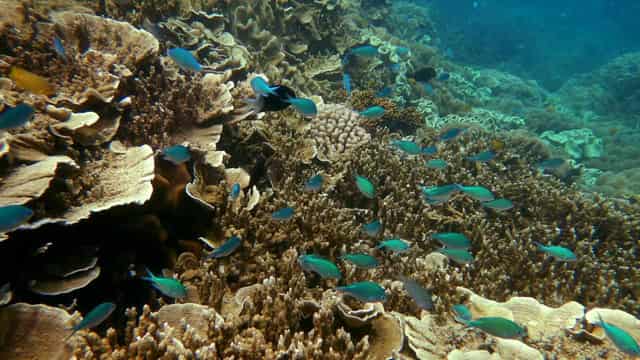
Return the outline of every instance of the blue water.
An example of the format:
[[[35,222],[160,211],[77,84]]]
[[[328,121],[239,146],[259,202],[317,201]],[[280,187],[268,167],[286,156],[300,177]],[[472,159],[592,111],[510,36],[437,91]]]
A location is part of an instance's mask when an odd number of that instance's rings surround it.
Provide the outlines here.
[[[452,49],[456,61],[510,71],[522,76],[535,79],[551,91],[557,88],[573,74],[589,71],[622,54],[640,49],[637,20],[640,13],[640,2],[634,1],[591,0],[554,1],[548,0],[526,1],[498,0],[434,0],[416,2],[432,8],[441,41],[440,47]]]

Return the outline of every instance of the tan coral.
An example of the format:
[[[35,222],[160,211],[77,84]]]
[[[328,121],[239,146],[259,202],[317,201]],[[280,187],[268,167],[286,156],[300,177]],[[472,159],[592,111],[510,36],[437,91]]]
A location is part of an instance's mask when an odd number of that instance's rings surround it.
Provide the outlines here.
[[[364,128],[359,126],[359,115],[349,108],[343,105],[335,104],[325,104],[321,109],[316,119],[308,125],[306,132],[307,136],[313,141],[318,150],[318,158],[325,159],[331,161],[347,155],[351,151],[368,142],[371,138]]]
[[[51,15],[52,20],[60,27],[66,40],[72,43],[67,46],[73,48],[80,48],[80,40],[77,35],[79,30],[84,30],[88,36],[88,40],[92,49],[116,57],[117,63],[126,66],[130,73],[135,71],[141,63],[158,54],[159,50],[159,43],[153,35],[141,29],[137,29],[130,24],[102,17],[79,13],[72,11],[63,11]]]
[[[174,336],[181,337],[186,328],[192,328],[197,335],[202,338],[206,338],[209,330],[210,324],[217,326],[225,320],[214,310],[208,307],[198,304],[188,303],[186,304],[173,304],[163,306],[157,313],[158,320],[162,323],[166,323],[177,330]]]
[[[70,359],[72,354],[71,349],[64,341],[65,337],[69,334],[68,326],[71,316],[64,310],[40,304],[34,305],[23,303],[17,303],[0,309],[0,354],[0,358],[7,360],[32,359],[40,359],[45,358],[55,360]]]
[[[89,193],[83,196],[79,205],[71,208],[63,214],[63,218],[69,223],[74,223],[88,217],[93,213],[103,211],[116,206],[134,204],[141,205],[150,199],[153,189],[151,184],[154,174],[154,167],[153,152],[150,147],[146,146],[129,148],[125,154],[118,154],[110,152],[106,152],[101,160],[89,164],[83,170],[83,176],[88,176],[92,178],[93,185]]]
[[[92,282],[99,277],[101,270],[100,266],[97,266],[89,270],[76,273],[64,278],[52,278],[40,280],[32,280],[29,285],[29,289],[34,292],[41,295],[49,295],[49,296],[69,293],[87,286]]]
[[[463,287],[459,287],[455,290],[461,295],[469,298],[469,307],[472,312],[474,318],[480,317],[495,316],[507,318],[527,328],[527,333],[530,338],[538,340],[545,339],[563,334],[566,330],[575,326],[584,316],[585,307],[577,302],[569,302],[557,308],[551,308],[540,303],[535,298],[519,297],[513,297],[507,301],[502,303],[496,302],[482,297]]]
[[[66,156],[52,156],[31,165],[26,165],[16,168],[5,177],[0,183],[0,205],[23,204],[38,198],[43,195],[48,188],[51,181],[56,175],[56,170],[60,164],[65,164],[73,167],[77,167],[76,163],[70,158]]]

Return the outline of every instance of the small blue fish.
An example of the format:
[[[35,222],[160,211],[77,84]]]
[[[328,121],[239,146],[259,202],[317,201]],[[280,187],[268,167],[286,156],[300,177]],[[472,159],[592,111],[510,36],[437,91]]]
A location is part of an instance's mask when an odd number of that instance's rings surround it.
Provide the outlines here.
[[[491,201],[495,199],[495,195],[488,189],[484,187],[480,186],[459,186],[459,189],[464,193],[468,195],[481,202],[486,202]]]
[[[451,196],[457,191],[459,190],[459,186],[456,184],[448,184],[446,185],[430,187],[422,187],[423,194],[427,199],[443,201],[448,201]]]
[[[22,205],[9,205],[0,207],[0,233],[8,232],[27,222],[33,215],[33,211],[29,208]]]
[[[370,199],[374,199],[376,194],[375,188],[371,181],[365,177],[356,174],[355,179],[356,185],[360,192],[366,197]]]
[[[391,96],[393,90],[392,88],[387,86],[383,88],[374,95],[379,98]]]
[[[377,47],[370,45],[361,45],[363,46],[359,46],[349,49],[349,53],[357,56],[368,57],[373,57],[377,55],[378,55],[378,51]]]
[[[512,209],[514,205],[513,204],[510,200],[502,198],[491,201],[481,203],[483,204],[481,205],[499,212],[506,211]]]
[[[446,256],[450,259],[457,263],[462,265],[471,263],[474,259],[472,254],[465,249],[445,248],[441,248],[436,250]]]
[[[396,63],[393,63],[389,65],[389,68],[392,72],[396,73],[400,71],[400,64]]]
[[[451,128],[446,131],[440,135],[440,140],[443,141],[448,141],[453,139],[460,135],[464,130],[465,129],[457,128]]]
[[[85,316],[81,322],[69,329],[74,331],[65,339],[68,339],[73,336],[76,332],[80,330],[93,328],[97,326],[107,319],[112,313],[115,310],[116,306],[114,303],[109,302],[105,302],[100,304],[93,309]]]
[[[315,192],[319,191],[322,187],[324,180],[323,176],[319,174],[313,176],[307,180],[304,186],[304,191],[309,192]]]
[[[412,299],[415,301],[419,308],[426,310],[432,310],[433,306],[432,293],[421,285],[415,280],[404,276],[400,276],[399,279],[403,284],[405,289]]]
[[[422,152],[422,148],[416,143],[412,141],[402,140],[393,140],[391,144],[406,153],[410,155],[417,155],[421,153]]]
[[[231,199],[234,200],[238,199],[239,196],[241,191],[241,187],[239,183],[234,183],[232,186],[230,194]]]
[[[446,81],[450,78],[450,74],[446,72],[443,72],[438,76],[437,80],[442,81]]]
[[[379,234],[382,228],[382,225],[380,221],[376,219],[369,223],[362,225],[363,230],[368,236],[375,237]]]
[[[168,50],[168,55],[180,68],[184,70],[198,72],[202,71],[202,66],[193,55],[191,52],[182,48],[173,48]]]
[[[271,87],[265,80],[265,79],[259,76],[255,76],[250,82],[251,87],[256,94],[261,95],[272,94],[270,95],[279,96],[276,92],[278,86]]]
[[[179,280],[171,278],[161,277],[156,277],[149,269],[145,269],[149,277],[142,277],[143,280],[150,281],[153,287],[160,291],[163,295],[174,298],[183,298],[187,296],[186,289],[184,286]]]
[[[54,50],[59,57],[65,61],[67,61],[67,58],[65,50],[63,45],[61,39],[56,36],[53,39],[53,46]]]
[[[502,338],[513,339],[522,337],[526,335],[526,330],[516,323],[508,319],[500,317],[484,317],[469,321],[468,321],[466,325],[478,328],[494,336]]]
[[[445,160],[439,159],[429,159],[431,160],[426,161],[425,166],[429,168],[436,169],[443,169],[447,167],[449,165],[448,164]]]
[[[402,46],[396,46],[395,51],[396,49],[396,53],[400,56],[404,56],[409,55],[410,51],[410,49],[406,47]]]
[[[616,346],[620,351],[626,354],[630,355],[634,357],[640,356],[640,347],[634,337],[630,335],[627,331],[612,324],[607,323],[603,321],[601,315],[598,313],[599,322],[596,324],[603,328],[607,336]]]
[[[0,130],[5,130],[20,127],[24,125],[28,122],[33,118],[35,112],[34,108],[27,104],[21,103],[12,108],[5,111],[0,115]]]
[[[493,151],[484,151],[467,158],[468,159],[472,161],[481,162],[486,162],[490,161],[494,159],[496,155]]]
[[[171,162],[176,165],[184,163],[190,160],[191,158],[190,152],[188,147],[181,145],[175,145],[166,148],[162,150],[162,154],[166,160]]]
[[[445,57],[452,58],[454,57],[454,53],[453,49],[449,47],[450,48],[446,48],[444,52]]]
[[[233,253],[241,244],[241,238],[235,235],[231,237],[219,247],[213,250],[206,258],[218,258],[225,257]]]
[[[298,258],[298,262],[304,271],[313,272],[317,274],[324,279],[328,278],[341,279],[341,273],[337,266],[332,262],[320,256],[311,254],[301,255]]]
[[[385,289],[375,282],[367,281],[351,283],[350,285],[337,287],[336,290],[351,296],[362,302],[382,302],[386,301],[386,296]]]
[[[423,87],[426,93],[431,96],[435,95],[435,90],[431,84],[429,83],[424,83],[424,85]]]
[[[291,98],[284,100],[294,106],[295,109],[299,112],[305,117],[311,118],[316,116],[318,111],[316,104],[312,100],[304,98]]]
[[[569,249],[565,247],[559,246],[545,246],[544,244],[534,241],[534,243],[540,251],[542,251],[550,255],[560,261],[572,262],[577,260],[576,254]]]
[[[279,221],[284,221],[288,220],[292,218],[294,214],[294,209],[291,207],[285,207],[273,212],[271,216],[272,220]]]
[[[390,239],[382,241],[381,241],[379,245],[375,248],[382,249],[387,249],[393,252],[397,252],[400,253],[408,251],[410,248],[410,244],[403,240],[399,239]]]
[[[348,261],[361,268],[367,269],[376,268],[379,264],[378,260],[374,257],[370,255],[366,254],[362,254],[347,254],[342,256],[341,259]]]
[[[369,118],[378,118],[383,116],[385,112],[384,108],[380,106],[372,106],[360,112],[359,114],[364,117]]]
[[[348,97],[349,95],[350,97],[352,90],[351,76],[347,73],[343,73],[343,87]]]
[[[422,148],[422,153],[425,155],[432,155],[436,153],[437,151],[437,147],[435,146],[427,146]]]
[[[453,310],[454,314],[455,314],[454,319],[459,322],[465,324],[472,320],[472,314],[468,307],[462,304],[457,304],[453,306]]]
[[[455,232],[445,232],[439,233],[432,234],[432,238],[440,242],[444,246],[448,248],[467,249],[471,246],[471,242],[464,234]]]
[[[560,167],[565,164],[565,160],[560,158],[553,158],[542,161],[538,165],[538,167],[543,170],[547,170],[556,169]]]

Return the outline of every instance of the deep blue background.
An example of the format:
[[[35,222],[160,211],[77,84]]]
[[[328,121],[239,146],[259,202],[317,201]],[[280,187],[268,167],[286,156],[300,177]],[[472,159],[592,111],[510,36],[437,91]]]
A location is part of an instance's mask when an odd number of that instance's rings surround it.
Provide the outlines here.
[[[474,9],[473,0],[424,0],[415,2],[432,7],[441,43],[437,45],[443,49],[451,48],[455,61],[505,70],[527,78],[535,79],[550,90],[554,90],[572,75],[589,71],[624,53],[640,49],[640,1],[632,0],[617,1],[611,0],[536,0],[478,0],[478,6]]]

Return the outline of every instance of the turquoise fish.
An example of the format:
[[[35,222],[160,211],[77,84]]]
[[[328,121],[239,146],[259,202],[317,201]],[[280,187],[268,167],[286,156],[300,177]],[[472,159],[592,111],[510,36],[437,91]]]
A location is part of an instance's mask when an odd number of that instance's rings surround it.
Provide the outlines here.
[[[375,187],[374,186],[368,178],[358,175],[356,175],[355,178],[356,185],[360,192],[366,197],[370,199],[374,199],[376,195]]]
[[[457,304],[453,306],[453,310],[454,314],[455,314],[454,319],[459,322],[465,324],[472,320],[472,314],[468,307],[462,304]]]
[[[348,53],[351,54],[359,56],[368,57],[372,57],[377,55],[378,53],[378,48],[374,46],[370,45],[366,44],[368,45],[363,45],[351,48]]]
[[[552,159],[547,159],[539,163],[538,166],[540,169],[545,170],[556,169],[565,164],[565,160],[561,158],[550,158]]]
[[[9,205],[0,207],[0,233],[8,232],[27,222],[33,215],[33,211],[29,208],[22,205]]]
[[[508,319],[500,317],[483,317],[468,321],[466,325],[480,329],[489,334],[497,337],[511,339],[520,338],[526,335],[526,331],[523,327]]]
[[[481,162],[486,162],[490,161],[494,159],[496,155],[493,151],[484,151],[467,158],[468,159],[472,161]]]
[[[465,249],[445,248],[441,248],[437,250],[437,251],[445,255],[450,259],[457,263],[462,265],[471,263],[474,259],[472,254]]]
[[[426,167],[434,169],[443,169],[447,167],[449,165],[448,164],[445,160],[439,159],[431,159],[425,162]]]
[[[441,137],[439,137],[441,141],[448,141],[453,139],[459,136],[464,130],[465,129],[459,128],[451,128],[446,131],[439,136]]]
[[[317,274],[324,279],[328,278],[341,279],[341,273],[339,269],[336,264],[320,256],[311,254],[301,255],[298,258],[298,262],[304,271],[313,272]]]
[[[464,193],[468,195],[481,202],[486,202],[491,201],[495,199],[495,195],[488,189],[484,187],[480,186],[459,186],[460,190]]]
[[[181,69],[191,71],[198,72],[202,71],[202,66],[193,55],[191,52],[182,48],[173,48],[168,50],[168,55]]]
[[[66,62],[67,60],[65,49],[60,38],[56,36],[54,36],[53,40],[53,44],[54,50],[58,56]]]
[[[393,140],[391,144],[406,153],[410,155],[416,155],[420,154],[422,150],[420,146],[416,143],[412,141],[402,140]]]
[[[429,200],[434,200],[442,202],[447,201],[460,187],[456,184],[449,184],[447,185],[428,187],[423,186],[422,189],[423,195]]]
[[[265,95],[270,94],[275,96],[279,96],[278,95],[275,90],[278,89],[278,86],[274,86],[272,87],[267,83],[265,79],[259,76],[255,76],[250,82],[250,84],[254,92],[258,95]]]
[[[239,196],[240,195],[241,187],[239,183],[234,183],[232,186],[230,194],[230,196],[232,200],[236,200]]]
[[[362,225],[362,230],[368,235],[372,237],[373,237],[377,236],[380,232],[382,228],[382,225],[380,221],[376,219],[369,223]]]
[[[352,87],[351,76],[347,73],[343,73],[343,86],[347,96],[350,96],[352,91]]]
[[[94,308],[76,325],[68,329],[73,331],[67,338],[68,339],[73,336],[76,332],[80,330],[93,328],[99,325],[109,317],[115,309],[116,305],[110,302],[106,302],[98,305]]]
[[[173,145],[162,150],[162,154],[166,160],[171,162],[176,165],[184,163],[190,160],[191,158],[190,152],[188,147],[181,145]]]
[[[346,254],[341,257],[341,259],[348,261],[361,268],[367,269],[376,268],[379,264],[378,260],[374,257],[370,255],[366,254],[358,253],[352,254]]]
[[[375,248],[382,249],[387,249],[394,252],[405,252],[410,249],[410,244],[403,240],[399,239],[389,239],[387,240],[381,241],[379,245]]]
[[[632,356],[640,356],[640,347],[637,342],[629,333],[622,329],[612,324],[607,323],[603,321],[601,316],[598,312],[599,323],[595,324],[600,326],[604,329],[605,333],[609,339],[613,342],[618,349],[622,352]]]
[[[363,281],[350,284],[351,285],[337,287],[336,290],[351,296],[362,302],[382,302],[386,301],[386,296],[385,289],[378,284],[374,282],[368,281]]]
[[[213,250],[206,258],[218,258],[225,257],[233,253],[236,249],[240,247],[241,243],[241,238],[236,235],[232,236],[219,247]]]
[[[385,112],[384,108],[380,106],[372,106],[358,113],[362,116],[366,118],[378,118],[383,116]]]
[[[545,246],[544,244],[534,241],[534,243],[540,251],[542,251],[552,256],[560,261],[572,262],[577,260],[576,254],[569,249],[565,247],[559,246]]]
[[[285,207],[280,209],[273,212],[271,216],[272,220],[280,221],[284,221],[288,220],[292,218],[294,214],[294,209],[290,207]]]
[[[145,269],[149,277],[142,277],[143,280],[150,281],[153,287],[160,291],[163,295],[174,298],[182,298],[186,297],[186,289],[182,283],[178,280],[173,278],[159,277],[155,276],[149,269]]]
[[[433,306],[432,293],[421,285],[416,280],[403,276],[399,276],[399,280],[402,282],[405,289],[409,295],[416,303],[421,309],[428,310],[432,310]]]
[[[4,111],[0,116],[0,130],[5,130],[20,127],[24,125],[32,119],[34,115],[35,111],[33,107],[25,103],[21,103],[10,109]]]
[[[323,184],[324,180],[322,175],[318,174],[313,176],[307,180],[304,186],[304,191],[309,192],[316,192],[320,190]]]
[[[455,232],[446,232],[442,233],[436,233],[431,236],[438,241],[444,246],[448,248],[467,249],[471,246],[471,242],[464,234]]]
[[[427,146],[422,148],[422,153],[426,155],[432,155],[436,153],[437,151],[437,147],[432,145],[433,146]]]
[[[284,101],[289,103],[299,112],[305,117],[310,118],[316,116],[318,111],[316,104],[312,100],[304,98],[289,98],[284,100]]]
[[[491,201],[485,202],[482,203],[483,206],[494,210],[499,212],[506,211],[513,208],[513,204],[510,200],[502,198]]]

